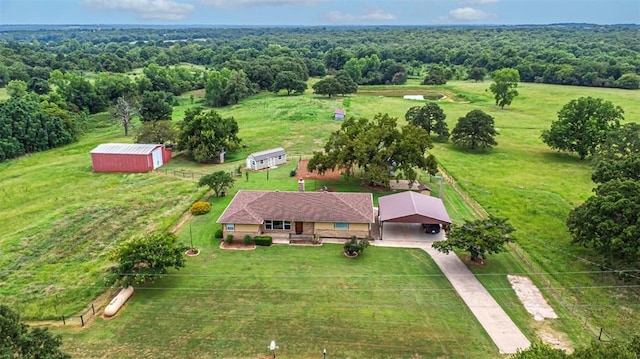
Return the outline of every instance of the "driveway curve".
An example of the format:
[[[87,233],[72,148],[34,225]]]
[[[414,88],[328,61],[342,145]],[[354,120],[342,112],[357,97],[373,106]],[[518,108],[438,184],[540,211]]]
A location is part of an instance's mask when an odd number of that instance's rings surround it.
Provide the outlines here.
[[[530,346],[530,342],[485,288],[454,253],[444,254],[435,250],[431,245],[434,241],[446,239],[443,232],[433,235],[424,233],[419,224],[384,223],[382,241],[373,241],[371,245],[390,247],[419,248],[427,252],[435,262],[499,349],[500,353],[507,354],[514,354],[520,349],[525,349]]]

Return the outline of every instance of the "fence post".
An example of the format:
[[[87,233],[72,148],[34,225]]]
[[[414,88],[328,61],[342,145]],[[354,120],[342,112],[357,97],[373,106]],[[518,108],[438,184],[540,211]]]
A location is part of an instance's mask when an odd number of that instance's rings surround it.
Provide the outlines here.
[[[65,317],[63,314],[62,317],[63,325],[66,325]]]
[[[601,341],[602,333],[603,333],[603,329],[601,326],[598,338],[599,341]]]
[[[83,328],[85,324],[84,321],[83,315],[80,315],[81,323],[81,324]]]
[[[95,314],[95,310],[93,302],[91,305],[92,313],[94,316]]]

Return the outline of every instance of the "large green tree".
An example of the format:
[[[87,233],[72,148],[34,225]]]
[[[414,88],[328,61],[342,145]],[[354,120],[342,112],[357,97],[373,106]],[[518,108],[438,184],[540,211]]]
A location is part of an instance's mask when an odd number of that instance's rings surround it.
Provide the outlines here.
[[[140,118],[143,122],[150,121],[171,120],[172,116],[173,108],[171,104],[172,95],[163,91],[147,91],[142,94],[139,111]]]
[[[429,162],[425,156],[426,150],[432,147],[429,137],[424,129],[411,125],[407,125],[399,129],[397,125],[397,119],[385,114],[378,114],[371,120],[364,118],[357,119],[349,118],[342,123],[341,129],[331,134],[324,148],[324,152],[315,152],[308,164],[308,169],[323,172],[329,169],[345,168],[349,176],[355,167],[359,167],[362,181],[368,184],[388,184],[393,172],[401,173],[407,179],[413,182],[418,178],[416,168],[425,169],[429,168]]]
[[[224,191],[233,186],[234,180],[232,176],[229,172],[222,171],[218,171],[201,177],[198,183],[200,187],[204,186],[208,186],[212,190],[213,190],[216,196],[220,196]]]
[[[445,121],[446,115],[440,106],[432,102],[430,102],[421,107],[417,106],[412,107],[406,112],[405,117],[406,121],[416,126],[422,127],[429,135],[433,132],[438,135],[438,139],[446,141],[450,137],[448,127]]]
[[[591,197],[585,202],[572,210],[569,214],[567,224],[573,243],[579,244],[596,249],[607,258],[614,258],[637,263],[640,253],[640,205],[640,181],[627,179],[614,179],[599,185],[595,190],[595,195]]]
[[[141,126],[136,129],[135,134],[134,142],[148,144],[163,144],[173,142],[178,138],[177,132],[171,121],[163,120],[158,121],[153,121],[143,122]]]
[[[312,87],[315,93],[321,95],[326,95],[330,98],[335,95],[341,93],[342,85],[338,80],[333,77],[329,77],[316,82]]]
[[[510,105],[512,101],[518,94],[516,89],[520,80],[520,75],[518,70],[513,68],[504,68],[493,72],[493,78],[494,82],[490,86],[490,91],[494,94],[495,102],[500,108]]]
[[[0,358],[12,359],[13,358],[36,359],[67,359],[72,357],[60,350],[62,343],[60,336],[51,334],[47,328],[32,328],[21,322],[18,314],[13,311],[4,304],[0,304]]]
[[[589,155],[597,154],[600,145],[604,143],[610,133],[618,129],[620,120],[622,120],[624,111],[619,107],[610,102],[599,98],[581,97],[566,104],[558,113],[558,119],[552,123],[550,129],[544,130],[541,136],[543,141],[550,147],[554,149],[577,153],[582,160]]]
[[[272,86],[272,91],[276,93],[283,89],[287,91],[287,96],[291,95],[292,91],[296,94],[302,94],[307,88],[307,83],[299,79],[295,72],[291,71],[282,71],[277,74],[275,80],[274,84]]]
[[[463,117],[459,118],[458,122],[452,132],[451,137],[453,143],[460,147],[472,150],[483,150],[498,145],[494,138],[498,134],[495,129],[493,117],[480,110],[472,110]]]
[[[629,122],[608,133],[604,141],[600,146],[597,155],[598,158],[604,160],[611,160],[622,159],[634,154],[640,153],[640,124],[632,122]]]
[[[447,254],[455,248],[470,252],[471,261],[485,260],[487,255],[498,253],[506,250],[504,245],[515,240],[510,234],[515,231],[514,227],[508,223],[508,219],[491,216],[487,219],[483,219],[467,222],[461,226],[453,225],[447,240],[434,242],[432,246],[439,251]]]
[[[212,110],[206,112],[200,107],[186,110],[184,119],[179,125],[179,133],[178,148],[186,151],[195,161],[204,162],[218,159],[222,151],[234,152],[239,145],[240,140],[237,136],[239,129],[237,122],[233,117],[226,118],[222,118],[216,111]]]
[[[189,247],[183,244],[179,243],[176,235],[172,233],[155,233],[146,237],[138,238],[120,244],[110,255],[111,259],[118,263],[110,269],[114,283],[125,286],[133,284],[143,284],[148,282],[152,282],[160,278],[163,274],[167,274],[170,268],[179,269],[185,266],[185,262],[184,253]]]

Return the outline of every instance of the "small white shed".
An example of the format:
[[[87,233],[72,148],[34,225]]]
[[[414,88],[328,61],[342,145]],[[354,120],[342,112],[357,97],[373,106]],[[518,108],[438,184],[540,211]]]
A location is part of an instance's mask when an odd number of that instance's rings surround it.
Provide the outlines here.
[[[286,153],[284,149],[280,147],[275,148],[263,151],[253,153],[248,156],[246,160],[246,169],[259,170],[266,168],[273,167],[286,163]]]

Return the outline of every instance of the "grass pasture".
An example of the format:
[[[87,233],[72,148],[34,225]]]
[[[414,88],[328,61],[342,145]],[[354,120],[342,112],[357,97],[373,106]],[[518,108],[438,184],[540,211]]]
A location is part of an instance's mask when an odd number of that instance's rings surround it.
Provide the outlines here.
[[[87,330],[74,325],[53,329],[64,336],[65,349],[75,357],[88,358],[121,355],[127,357],[232,357],[265,358],[270,339],[278,341],[280,357],[297,358],[318,357],[325,345],[332,357],[465,358],[472,349],[475,357],[497,358],[497,350],[426,254],[420,251],[369,247],[362,258],[350,261],[340,256],[340,247],[331,244],[315,248],[278,246],[245,252],[221,251],[213,237],[217,219],[232,197],[212,198],[212,213],[189,220],[178,234],[187,244],[191,235],[202,254],[188,259],[187,268],[152,285],[137,289],[136,296],[114,320],[96,318]],[[200,165],[178,156],[154,175],[92,174],[88,152],[98,143],[126,141],[119,126],[97,128],[75,144],[0,164],[0,296],[29,318],[50,317],[79,310],[106,289],[101,280],[109,248],[120,240],[170,226],[203,191],[181,173],[205,174],[216,170],[235,171],[249,153],[279,146],[287,148],[290,163],[272,171],[251,172],[248,179],[239,176],[234,189],[264,189],[296,190],[296,179],[289,176],[299,156],[307,157],[322,147],[331,132],[341,125],[332,119],[334,108],[346,108],[348,116],[372,117],[378,113],[388,113],[404,122],[404,112],[421,102],[401,99],[401,93],[413,94],[419,86],[412,84],[406,86],[362,87],[362,93],[346,97],[288,96],[263,93],[217,111],[223,116],[233,116],[239,122],[240,136],[247,147],[228,157],[223,165]],[[590,163],[548,149],[539,138],[541,130],[548,127],[562,105],[579,96],[602,97],[624,108],[627,120],[639,118],[638,91],[529,84],[520,84],[520,94],[506,110],[495,108],[487,83],[451,82],[444,86],[427,86],[425,92],[443,93],[454,102],[440,101],[451,130],[459,117],[478,107],[496,118],[498,147],[482,155],[462,151],[449,144],[436,143],[432,151],[459,188],[493,214],[509,217],[517,230],[518,248],[533,265],[528,268],[513,251],[490,257],[486,266],[470,268],[530,339],[548,332],[573,345],[584,345],[592,338],[575,316],[595,330],[601,327],[614,336],[623,339],[637,332],[639,291],[598,270],[601,259],[589,250],[571,245],[564,221],[568,212],[591,194]],[[531,276],[560,316],[558,320],[536,323],[523,309],[505,277],[512,272]],[[456,224],[476,215],[448,184],[444,184],[445,204]],[[308,191],[325,185],[352,191],[363,191],[356,180],[337,183],[307,182]],[[190,104],[188,93],[174,110],[174,120],[178,120]]]
[[[97,145],[106,142],[130,142],[131,138],[121,138],[120,127],[108,127],[94,130],[77,143],[60,148],[26,156],[0,164],[0,293],[4,303],[16,308],[24,318],[57,318],[80,311],[105,290],[102,284],[105,267],[109,262],[106,256],[115,243],[156,230],[162,230],[171,225],[192,202],[203,194],[192,183],[170,178],[163,178],[155,174],[93,174],[89,152]]]

